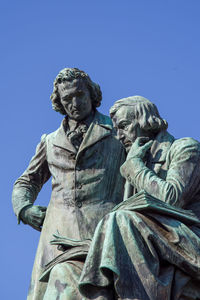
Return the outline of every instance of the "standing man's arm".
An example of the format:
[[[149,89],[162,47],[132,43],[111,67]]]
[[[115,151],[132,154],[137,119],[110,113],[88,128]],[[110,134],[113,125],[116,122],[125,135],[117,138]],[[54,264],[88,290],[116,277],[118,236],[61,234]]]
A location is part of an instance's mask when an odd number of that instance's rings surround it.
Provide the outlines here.
[[[35,229],[40,231],[45,217],[46,207],[36,206],[32,206],[37,196],[43,185],[51,176],[46,158],[46,135],[42,135],[41,141],[38,145],[36,149],[36,153],[31,160],[29,166],[19,179],[15,182],[13,190],[12,198],[13,208],[16,215],[18,219],[18,222],[23,221],[23,223],[28,224]]]

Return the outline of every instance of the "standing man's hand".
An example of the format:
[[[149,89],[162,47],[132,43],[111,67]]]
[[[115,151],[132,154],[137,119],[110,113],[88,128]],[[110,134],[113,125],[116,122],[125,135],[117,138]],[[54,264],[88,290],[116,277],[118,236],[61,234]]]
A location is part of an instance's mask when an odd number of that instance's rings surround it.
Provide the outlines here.
[[[24,223],[29,225],[35,229],[39,231],[41,231],[44,220],[45,219],[46,211],[47,208],[42,206],[36,205],[38,206],[30,206],[26,207],[21,211],[20,216],[21,219]]]

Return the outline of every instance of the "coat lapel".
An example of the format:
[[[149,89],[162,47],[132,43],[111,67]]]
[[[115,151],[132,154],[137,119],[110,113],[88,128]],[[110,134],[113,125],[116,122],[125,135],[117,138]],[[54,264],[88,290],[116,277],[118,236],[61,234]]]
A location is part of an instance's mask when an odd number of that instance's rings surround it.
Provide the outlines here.
[[[66,132],[65,134],[64,124],[65,120],[64,118],[63,122],[62,122],[60,127],[57,131],[54,138],[53,144],[56,146],[64,149],[74,153],[75,153],[76,155],[77,151],[73,145],[71,143],[67,137]]]
[[[101,114],[97,111],[96,110],[93,122],[90,125],[81,144],[79,149],[78,154],[80,153],[87,148],[93,145],[104,138],[112,134],[112,124],[109,118]]]
[[[94,118],[88,129],[77,153],[77,151],[73,145],[71,143],[67,137],[65,133],[64,124],[65,120],[64,119],[59,129],[57,130],[53,143],[56,146],[65,149],[78,155],[80,153],[84,150],[107,136],[111,135],[112,131],[112,124],[109,118],[101,114],[97,111],[96,110]]]

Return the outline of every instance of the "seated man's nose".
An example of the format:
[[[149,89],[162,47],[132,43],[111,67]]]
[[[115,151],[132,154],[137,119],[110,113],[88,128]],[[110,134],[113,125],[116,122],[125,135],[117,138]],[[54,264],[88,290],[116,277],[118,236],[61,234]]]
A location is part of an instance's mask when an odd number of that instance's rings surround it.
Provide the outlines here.
[[[124,132],[120,130],[118,130],[117,135],[119,139],[123,138],[124,136]]]

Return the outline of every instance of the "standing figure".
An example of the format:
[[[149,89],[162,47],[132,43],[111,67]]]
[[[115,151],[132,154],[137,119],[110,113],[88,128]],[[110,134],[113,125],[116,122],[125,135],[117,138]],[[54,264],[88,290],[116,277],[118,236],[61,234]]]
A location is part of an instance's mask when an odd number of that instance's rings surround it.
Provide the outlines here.
[[[99,85],[94,83],[86,73],[76,68],[64,68],[57,76],[54,82],[54,89],[51,97],[53,109],[66,116],[59,129],[50,134],[43,135],[34,155],[30,162],[28,167],[19,179],[15,182],[13,192],[13,207],[18,220],[33,227],[34,229],[41,230],[41,234],[34,265],[28,297],[29,300],[43,300],[47,283],[38,281],[46,265],[61,253],[57,246],[49,244],[53,236],[57,231],[61,235],[77,241],[87,239],[91,239],[97,224],[114,206],[122,200],[123,194],[123,179],[119,173],[119,169],[124,160],[124,149],[116,137],[110,118],[100,113],[95,109],[100,105],[102,97]],[[59,279],[55,282],[56,292],[52,299],[59,298],[62,291],[62,284],[65,284],[69,297],[63,299],[78,299],[75,282],[79,276],[82,263],[74,260],[69,273],[71,283],[62,283]],[[52,193],[50,202],[47,208],[33,205],[39,192],[44,184],[52,175]]]
[[[111,109],[110,114],[119,136],[128,153],[126,161],[121,167],[121,174],[126,179],[125,198],[114,210],[103,218],[97,226],[79,283],[80,292],[91,300],[95,289],[100,291],[106,287],[114,290],[116,294],[116,299],[165,300],[200,299],[200,144],[195,139],[189,138],[176,139],[166,131],[168,122],[161,118],[155,105],[148,100],[140,96],[135,96],[118,100]]]

